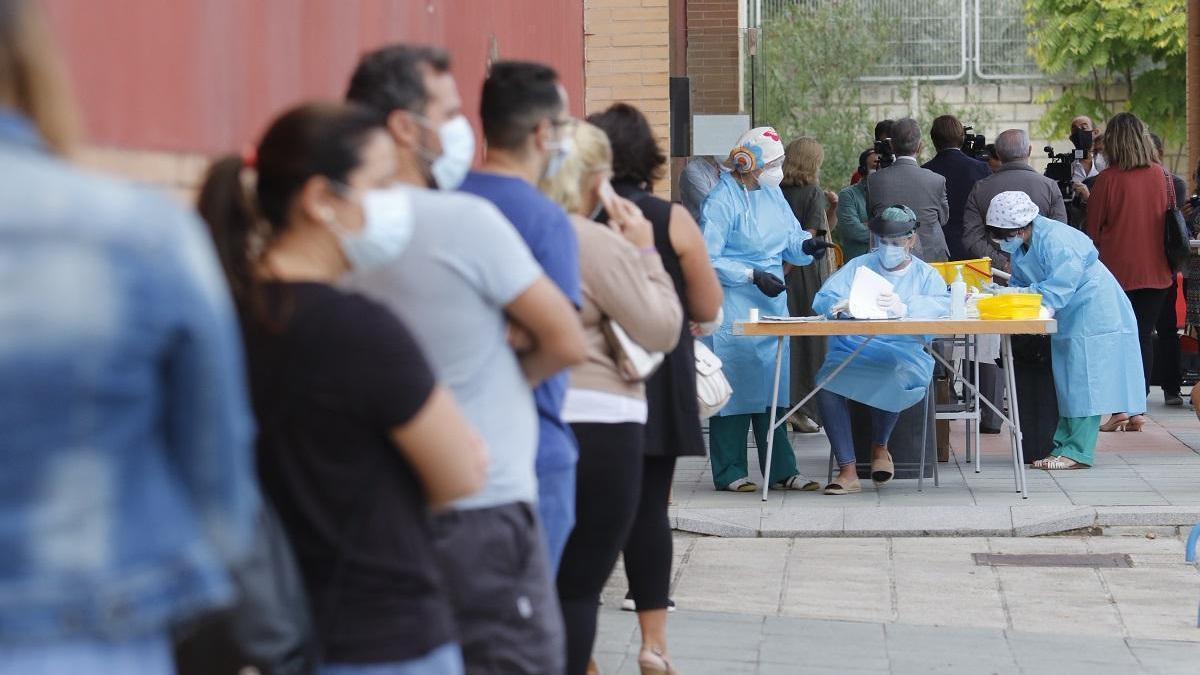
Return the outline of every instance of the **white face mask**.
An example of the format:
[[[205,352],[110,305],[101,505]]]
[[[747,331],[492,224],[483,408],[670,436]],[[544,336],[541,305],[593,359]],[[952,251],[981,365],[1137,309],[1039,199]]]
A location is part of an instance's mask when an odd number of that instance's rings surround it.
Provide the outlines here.
[[[758,177],[759,184],[764,186],[777,187],[781,184],[784,174],[781,166],[776,166],[764,170]]]
[[[387,262],[399,256],[412,236],[414,221],[409,197],[402,189],[370,190],[364,194],[362,201],[364,225],[360,232],[348,232],[335,223],[331,224],[345,256],[354,270],[365,270]]]
[[[472,127],[464,115],[458,115],[439,126],[437,130],[443,153],[432,161],[431,172],[438,188],[442,190],[455,190],[461,185],[472,165],[475,151],[475,140]]]
[[[573,148],[573,139],[569,137],[562,139],[550,147],[551,155],[543,176],[546,179],[552,178],[562,167]]]

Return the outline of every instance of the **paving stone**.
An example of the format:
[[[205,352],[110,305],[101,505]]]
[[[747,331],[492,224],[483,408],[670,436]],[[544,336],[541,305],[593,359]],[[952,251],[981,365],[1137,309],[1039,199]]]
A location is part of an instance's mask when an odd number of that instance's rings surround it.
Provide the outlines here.
[[[1028,505],[1010,507],[1014,535],[1020,537],[1036,536],[1093,526],[1095,522],[1095,508],[1077,507],[1065,510],[1061,507]]]
[[[760,510],[756,508],[741,508],[701,509],[690,507],[673,510],[673,528],[680,530],[713,536],[735,538],[757,537],[759,528]]]
[[[846,509],[844,532],[858,536],[1003,536],[1012,534],[1012,522],[1008,507],[939,508],[935,507],[897,507],[885,509],[870,510],[864,509]]]
[[[1135,509],[1124,508],[1117,506],[1097,506],[1096,511],[1097,515],[1096,524],[1102,526],[1137,526],[1144,525],[1149,526],[1166,525],[1191,526],[1200,521],[1200,508],[1181,508],[1173,506],[1148,506]]]
[[[773,510],[763,515],[760,526],[760,537],[791,537],[840,536],[843,531],[844,508],[818,508],[802,510]]]

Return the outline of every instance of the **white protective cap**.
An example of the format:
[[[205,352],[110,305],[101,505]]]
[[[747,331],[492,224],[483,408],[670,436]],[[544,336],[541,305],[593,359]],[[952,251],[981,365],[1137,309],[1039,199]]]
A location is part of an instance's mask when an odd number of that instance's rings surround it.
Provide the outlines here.
[[[998,194],[992,199],[986,215],[986,224],[990,227],[1001,229],[1020,229],[1030,224],[1039,214],[1039,209],[1025,192],[1018,191],[1006,191]]]
[[[729,158],[729,164],[733,170],[744,173],[761,169],[767,164],[784,156],[785,152],[780,136],[773,127],[764,126],[751,129],[740,136],[737,145],[731,152]]]

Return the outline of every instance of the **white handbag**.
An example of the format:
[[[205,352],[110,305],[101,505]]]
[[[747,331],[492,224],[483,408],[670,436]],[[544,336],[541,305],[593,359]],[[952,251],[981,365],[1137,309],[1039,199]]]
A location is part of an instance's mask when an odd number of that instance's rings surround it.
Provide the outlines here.
[[[602,329],[612,351],[619,373],[624,380],[631,383],[644,381],[650,378],[664,360],[664,354],[660,352],[652,352],[648,351],[635,342],[616,321],[610,319],[603,322]]]
[[[728,403],[732,396],[733,390],[722,369],[722,361],[702,342],[696,339],[694,346],[697,381],[697,398],[701,418],[706,419],[716,414]]]

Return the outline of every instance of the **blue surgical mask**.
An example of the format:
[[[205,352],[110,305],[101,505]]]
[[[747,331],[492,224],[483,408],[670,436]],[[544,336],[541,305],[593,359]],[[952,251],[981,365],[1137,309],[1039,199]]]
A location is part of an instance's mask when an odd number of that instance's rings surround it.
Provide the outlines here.
[[[413,215],[408,195],[402,189],[393,189],[367,191],[362,200],[364,222],[363,229],[358,232],[348,232],[336,224],[332,225],[344,254],[354,270],[368,269],[390,261],[402,253],[413,233]]]
[[[1023,238],[1019,236],[1008,237],[999,241],[1000,248],[1011,256],[1023,246],[1024,242]]]
[[[876,250],[876,254],[882,266],[886,270],[892,270],[897,268],[901,265],[908,259],[909,255],[905,246],[884,245],[879,246]]]

